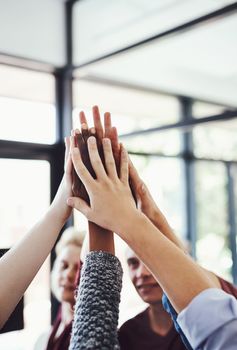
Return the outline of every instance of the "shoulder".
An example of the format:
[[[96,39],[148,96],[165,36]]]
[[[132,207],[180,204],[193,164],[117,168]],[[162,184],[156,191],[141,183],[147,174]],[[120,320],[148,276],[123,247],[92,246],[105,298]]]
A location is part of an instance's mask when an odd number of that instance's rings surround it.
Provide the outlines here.
[[[147,317],[148,309],[145,309],[145,310],[141,312],[132,318],[123,323],[119,330],[119,332],[123,333],[132,329],[133,328],[137,328],[140,324],[144,323],[143,322]]]

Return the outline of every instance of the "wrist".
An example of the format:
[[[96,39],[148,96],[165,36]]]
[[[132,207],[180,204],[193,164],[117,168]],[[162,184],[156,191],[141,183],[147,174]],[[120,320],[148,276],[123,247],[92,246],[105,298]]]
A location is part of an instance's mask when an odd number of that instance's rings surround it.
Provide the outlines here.
[[[115,254],[114,241],[114,237],[113,232],[103,228],[99,226],[92,222],[88,222],[89,232],[89,250],[92,251],[102,251],[107,252],[113,254]]]
[[[68,218],[66,216],[62,215],[61,211],[52,203],[49,208],[47,212],[46,211],[46,215],[49,219],[49,220],[53,222],[60,227],[63,227],[66,223]]]
[[[161,231],[164,232],[172,230],[168,222],[163,214],[158,210],[156,210],[153,215],[150,219],[155,226]]]
[[[138,227],[143,224],[144,221],[149,220],[144,214],[135,208],[134,209],[127,212],[126,217],[123,217],[124,220],[122,222],[120,226],[115,232],[124,240],[129,244],[130,240],[132,240],[134,236]]]

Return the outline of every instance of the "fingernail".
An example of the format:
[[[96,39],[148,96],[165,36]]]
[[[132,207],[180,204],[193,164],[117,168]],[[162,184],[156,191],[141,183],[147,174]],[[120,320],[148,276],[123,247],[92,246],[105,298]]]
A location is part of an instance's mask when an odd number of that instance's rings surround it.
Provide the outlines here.
[[[68,198],[67,200],[67,204],[70,206],[74,205],[73,204],[73,202],[72,198]]]
[[[95,137],[91,136],[90,138],[89,136],[88,142],[91,144],[95,144],[96,142],[96,141]]]
[[[104,144],[107,145],[111,142],[110,141],[108,138],[104,138],[103,141]]]

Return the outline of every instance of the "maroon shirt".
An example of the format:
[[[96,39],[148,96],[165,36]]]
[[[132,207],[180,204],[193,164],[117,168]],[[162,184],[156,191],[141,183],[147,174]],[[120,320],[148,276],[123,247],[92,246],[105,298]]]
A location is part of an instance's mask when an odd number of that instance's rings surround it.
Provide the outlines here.
[[[72,322],[71,322],[68,324],[60,335],[59,337],[55,338],[55,336],[56,334],[61,321],[61,307],[60,307],[55,321],[53,325],[53,328],[51,333],[49,339],[46,350],[68,350],[70,342],[71,333],[72,327]]]
[[[138,315],[124,323],[119,330],[118,334],[121,350],[182,350],[186,350],[186,349],[179,335],[173,325],[168,333],[164,336],[159,335],[152,330],[150,326],[148,311],[149,307],[146,310],[138,314]]]

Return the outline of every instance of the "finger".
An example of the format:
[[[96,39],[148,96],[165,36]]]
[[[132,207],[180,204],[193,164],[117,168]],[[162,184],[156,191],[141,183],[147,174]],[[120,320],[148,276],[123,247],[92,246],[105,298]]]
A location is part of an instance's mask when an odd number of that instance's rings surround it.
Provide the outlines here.
[[[85,141],[86,143],[89,136],[89,132],[87,120],[85,115],[84,111],[81,111],[79,114],[80,121],[81,127],[81,132],[83,137]]]
[[[103,147],[105,163],[106,169],[109,176],[112,180],[118,179],[116,167],[115,162],[113,155],[111,144],[110,140],[108,138],[104,138],[103,141]]]
[[[93,136],[96,137],[96,131],[94,127],[91,127],[89,130],[89,136]]]
[[[65,153],[64,170],[66,174],[71,174],[72,168],[72,162],[70,154],[70,137],[65,137],[65,146],[66,148]]]
[[[121,148],[120,165],[120,179],[122,183],[128,184],[129,173],[128,166],[128,155],[126,150],[121,143],[120,148]]]
[[[72,135],[70,138],[70,151],[72,159],[73,164],[77,174],[83,183],[86,188],[88,193],[89,193],[89,191],[93,185],[93,182],[94,180],[85,166],[82,160],[80,152],[78,148],[74,146],[74,138]]]
[[[88,129],[88,125],[86,117],[84,111],[80,111],[79,116],[81,126],[82,124],[86,124]]]
[[[85,142],[86,143],[87,143],[87,139],[88,139],[90,135],[89,136],[89,131],[88,127],[86,123],[82,123],[81,126],[81,133],[83,138]]]
[[[76,146],[81,150],[83,150],[86,146],[86,144],[84,140],[83,136],[81,132],[77,132],[75,135],[75,146]]]
[[[98,179],[107,178],[107,175],[105,170],[101,159],[99,154],[95,137],[89,137],[88,142],[88,148],[90,160],[95,173]]]
[[[84,215],[85,215],[87,219],[90,219],[91,208],[90,207],[84,200],[78,197],[69,197],[67,200],[67,205],[79,211]]]
[[[66,165],[67,160],[69,156],[70,148],[70,137],[66,137],[64,138],[65,146],[65,157],[64,162]]]
[[[129,162],[129,182],[132,192],[134,198],[136,202],[137,204],[138,202],[138,201],[146,192],[146,187],[143,181],[140,177],[137,171],[130,158],[128,156]]]
[[[94,128],[95,126],[97,136],[99,139],[100,141],[103,138],[104,134],[103,126],[102,125],[101,121],[100,114],[98,106],[94,106],[93,108],[93,112]]]
[[[108,112],[107,111],[104,115],[104,137],[106,138],[110,138],[110,134],[112,126],[111,121],[111,114]]]
[[[135,167],[132,162],[130,158],[129,159],[129,174],[132,181],[134,185],[139,184],[137,183],[141,182],[141,180]]]
[[[74,137],[74,147],[79,147],[79,148],[84,146],[85,143],[82,135],[79,129],[75,129],[72,134]]]
[[[112,127],[110,131],[110,137],[109,137],[111,141],[112,145],[113,152],[115,152],[119,153],[120,151],[120,145],[118,136],[117,129],[116,127]]]
[[[70,137],[66,137],[65,140],[66,149],[65,154],[64,171],[67,177],[68,175],[72,182],[72,160],[70,154]]]

